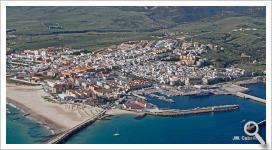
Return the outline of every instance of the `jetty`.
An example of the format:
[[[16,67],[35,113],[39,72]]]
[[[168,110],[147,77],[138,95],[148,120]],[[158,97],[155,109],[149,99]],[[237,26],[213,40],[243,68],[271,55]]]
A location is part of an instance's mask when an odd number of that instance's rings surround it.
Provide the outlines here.
[[[240,97],[241,98],[247,99],[262,103],[262,104],[266,104],[266,100],[258,97],[247,94],[244,92],[248,92],[249,90],[248,88],[233,84],[227,84],[223,85],[222,89],[228,92],[228,94],[229,94]]]
[[[265,104],[266,104],[266,100],[258,97],[247,94],[241,92],[237,92],[235,95],[242,98],[257,101],[255,102],[259,102]]]
[[[97,119],[101,118],[106,112],[107,111],[106,109],[102,111],[94,116],[79,124],[70,129],[67,130],[59,134],[52,139],[47,142],[47,144],[59,144],[63,143],[70,137],[87,126],[90,124],[94,123]]]
[[[203,108],[198,107],[196,108],[183,110],[175,109],[162,110],[152,111],[145,112],[145,115],[163,116],[176,116],[191,115],[204,113],[217,112],[232,111],[238,109],[239,109],[239,105],[220,105],[220,106],[202,107]]]

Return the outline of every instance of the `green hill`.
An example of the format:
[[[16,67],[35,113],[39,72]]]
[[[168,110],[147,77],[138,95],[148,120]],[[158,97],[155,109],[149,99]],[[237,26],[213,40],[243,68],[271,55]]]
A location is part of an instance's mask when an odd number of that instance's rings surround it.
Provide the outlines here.
[[[227,66],[233,64],[248,64],[254,60],[257,60],[258,66],[265,63],[265,7],[10,7],[7,7],[7,27],[12,32],[8,32],[7,43],[7,47],[12,50],[17,50],[39,48],[51,46],[62,46],[74,48],[83,48],[90,50],[113,45],[129,40],[152,39],[157,38],[152,35],[160,35],[165,32],[169,32],[174,33],[176,37],[180,37],[184,36],[190,39],[218,45],[224,49],[220,51],[211,51],[205,56],[213,59],[221,66]],[[242,61],[240,57],[242,53],[251,56],[250,60]],[[257,30],[243,30],[248,28]],[[242,27],[243,31],[238,30]]]

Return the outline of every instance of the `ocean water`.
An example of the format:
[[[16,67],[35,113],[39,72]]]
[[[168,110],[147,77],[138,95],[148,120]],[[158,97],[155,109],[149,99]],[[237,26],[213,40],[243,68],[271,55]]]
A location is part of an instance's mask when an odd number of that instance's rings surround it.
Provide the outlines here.
[[[260,83],[256,84],[253,84],[245,86],[249,88],[249,90],[248,94],[259,97],[265,99],[266,99],[266,93],[265,89],[266,85],[265,83]]]
[[[42,143],[50,137],[51,132],[43,126],[42,125],[27,117],[25,117],[23,112],[17,108],[13,107],[10,105],[5,105],[7,106],[7,110],[6,131],[7,132],[6,137],[6,143],[9,144],[29,144]]]
[[[227,112],[211,113],[198,115],[194,115],[182,117],[162,117],[148,116],[140,120],[134,119],[135,116],[128,115],[116,116],[112,117],[111,120],[99,121],[80,132],[67,141],[67,143],[97,143],[102,144],[106,143],[138,144],[190,144],[198,143],[196,144],[215,143],[219,144],[238,143],[259,143],[256,141],[234,141],[231,139],[235,136],[246,136],[243,129],[245,122],[252,120],[257,122],[265,119],[265,107],[258,103],[253,102],[230,96],[220,96],[216,97],[207,97],[204,99],[194,99],[191,101],[202,101],[201,104],[204,105],[204,101],[206,101],[207,105],[213,105],[212,101],[221,101],[221,104],[233,104],[233,102],[240,105],[239,111]],[[261,135],[265,137],[265,127],[261,127]],[[112,135],[118,130],[121,135],[117,137]],[[185,97],[185,100],[185,104],[190,101]],[[193,104],[187,104],[185,107],[193,106]],[[178,104],[173,104],[176,109]],[[184,101],[181,97],[179,101]],[[180,106],[184,109],[183,105]]]
[[[245,135],[243,128],[245,123],[250,120],[258,122],[265,119],[265,105],[252,101],[243,99],[233,96],[212,96],[198,97],[176,96],[177,97],[172,97],[176,103],[168,103],[153,98],[149,98],[149,101],[154,103],[162,108],[179,108],[183,109],[206,106],[230,104],[239,104],[241,109],[231,112],[224,112],[175,117],[163,117],[147,116],[140,120],[136,119],[134,115],[122,115],[110,117],[109,120],[99,120],[81,131],[70,138],[66,143],[73,144],[213,144],[239,144],[237,143],[254,144],[259,142],[255,140],[244,140]],[[12,124],[7,129],[7,140],[14,143],[38,143],[42,141],[44,137],[48,137],[42,132],[39,131],[44,129],[42,128],[36,128],[37,132],[41,132],[36,137],[30,136],[30,133],[24,131],[31,131],[30,124],[25,128],[18,128],[17,132],[9,132],[13,126],[19,124],[21,127],[21,120],[16,123]],[[265,85],[260,88],[249,87],[255,89],[249,92],[255,92],[259,93],[265,90]],[[20,134],[24,139],[10,139],[14,133]],[[260,128],[260,135],[265,139],[265,125]],[[120,136],[112,136],[117,130],[120,134]],[[240,140],[233,140],[234,136],[239,136]],[[263,95],[265,96],[265,91]]]

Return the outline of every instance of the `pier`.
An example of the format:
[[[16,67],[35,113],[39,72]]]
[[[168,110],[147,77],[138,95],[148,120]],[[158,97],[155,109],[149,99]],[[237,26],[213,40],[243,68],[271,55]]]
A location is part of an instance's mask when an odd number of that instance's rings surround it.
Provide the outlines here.
[[[163,116],[176,116],[191,115],[204,113],[215,112],[233,111],[234,110],[239,109],[239,105],[220,105],[222,106],[217,106],[205,107],[199,108],[199,107],[191,109],[183,110],[165,110],[151,111],[145,112],[146,115]]]
[[[98,119],[104,115],[107,110],[106,109],[102,111],[96,115],[83,122],[72,128],[67,130],[62,133],[61,133],[46,143],[49,144],[58,144],[62,143],[74,134],[78,132],[80,130],[84,128],[90,124],[95,122]]]
[[[237,92],[235,95],[242,98],[253,100],[257,102],[259,102],[265,104],[266,104],[266,100],[258,97],[247,94],[241,92]]]

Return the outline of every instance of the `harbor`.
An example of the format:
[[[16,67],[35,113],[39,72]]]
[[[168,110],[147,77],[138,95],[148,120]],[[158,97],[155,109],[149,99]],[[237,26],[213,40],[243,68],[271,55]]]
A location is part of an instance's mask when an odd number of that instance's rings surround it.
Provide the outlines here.
[[[66,143],[70,144],[77,143],[104,144],[113,144],[117,143],[126,144],[152,144],[165,143],[169,144],[188,143],[198,143],[202,141],[216,144],[229,143],[237,144],[240,143],[256,143],[259,141],[232,141],[233,134],[234,135],[244,136],[243,126],[248,121],[253,120],[257,122],[263,120],[263,116],[265,116],[265,107],[252,101],[244,100],[236,96],[228,95],[217,96],[213,95],[209,97],[195,97],[197,98],[189,97],[179,97],[180,100],[175,99],[176,103],[169,103],[162,101],[157,101],[164,104],[165,106],[161,106],[161,111],[178,110],[190,110],[199,106],[200,108],[209,107],[209,103],[215,106],[238,104],[239,108],[229,111],[213,112],[197,114],[174,116],[166,116],[146,115],[135,119],[135,115],[128,115],[112,116],[110,120],[99,122],[95,122],[94,125],[88,127],[69,139]],[[260,133],[265,138],[265,123],[263,123]],[[115,137],[111,135],[115,132],[117,127],[119,129],[120,137]],[[202,137],[207,135],[207,131],[212,139],[203,139]],[[221,138],[215,138],[217,134],[220,134]],[[179,105],[175,107],[171,107],[171,105]],[[193,103],[188,104],[188,100]],[[174,137],[179,136],[178,140]],[[161,138],[163,134],[164,137],[168,138]],[[133,135],[134,138],[129,138]],[[151,126],[153,130],[150,130]]]
[[[233,111],[237,109],[239,109],[239,105],[222,105],[220,106],[215,106],[199,108],[199,107],[193,109],[181,110],[153,110],[142,113],[141,116],[149,115],[160,116],[176,116],[191,115],[205,113],[216,112]],[[87,126],[95,122],[97,119],[102,118],[105,113],[106,113],[107,109],[105,109],[96,115],[70,129],[67,130],[62,133],[59,134],[52,139],[47,142],[47,144],[59,144],[64,142],[70,137],[83,129]]]
[[[115,144],[170,144],[195,144],[257,144],[258,140],[237,140],[237,137],[247,136],[246,124],[251,121],[258,127],[254,122],[260,126],[259,134],[265,139],[267,133],[266,120],[267,116],[266,97],[266,79],[271,73],[267,72],[266,41],[267,16],[268,4],[257,6],[213,6],[177,6],[173,7],[165,6],[108,6],[98,7],[91,4],[86,7],[63,6],[57,7],[34,7],[25,5],[20,7],[12,7],[7,4],[6,11],[6,51],[4,59],[5,87],[4,97],[8,103],[3,102],[6,106],[4,119],[5,139],[4,146],[15,144],[43,144],[50,147],[58,147],[64,144]],[[262,86],[254,87],[256,83]]]
[[[203,115],[179,115],[185,117],[169,117],[173,114],[168,115],[168,117],[159,115],[147,115],[139,122],[143,127],[139,126],[127,133],[122,129],[130,126],[138,120],[131,116],[123,115],[111,116],[109,120],[104,120],[93,122],[83,127],[67,137],[61,142],[68,143],[101,143],[101,139],[97,135],[104,131],[102,136],[106,143],[113,143],[117,137],[113,137],[112,135],[118,126],[121,136],[117,138],[119,138],[121,143],[143,143],[146,141],[150,141],[147,143],[156,143],[156,141],[144,140],[127,141],[126,139],[132,131],[135,136],[139,136],[138,134],[143,134],[142,131],[145,124],[153,124],[153,129],[155,133],[161,131],[161,128],[157,127],[160,121],[165,119],[165,124],[170,124],[172,128],[165,126],[165,134],[171,132],[171,128],[177,130],[182,130],[174,125],[180,124],[184,124],[186,127],[186,131],[178,131],[183,133],[187,133],[187,130],[192,131],[190,126],[187,126],[187,124],[193,124],[193,120],[200,117],[200,118],[204,117],[206,121],[201,124],[209,123],[211,121],[213,122],[212,124],[216,125],[221,122],[225,122],[223,120],[216,117],[217,116],[232,118],[232,123],[235,123],[237,127],[244,125],[238,123],[242,120],[262,120],[264,114],[263,108],[264,109],[263,105],[257,105],[251,101],[245,100],[236,96],[227,95],[217,96],[213,95],[209,97],[193,97],[189,96],[181,97],[174,98],[175,103],[171,103],[160,101],[165,104],[170,104],[163,107],[160,105],[160,111],[165,111],[176,110],[173,112],[177,113],[177,110],[191,110],[198,107],[201,108],[209,107],[211,103],[215,106],[237,104],[241,109],[227,110],[231,112],[225,113],[212,113],[214,112],[206,113],[200,113]],[[228,127],[224,127],[229,133],[238,135],[243,134],[240,130]],[[169,140],[165,139],[163,143],[180,143],[180,141],[175,141],[170,135]],[[193,130],[196,130],[200,132],[207,130],[204,125]],[[224,141],[228,141],[228,137],[225,131],[224,134],[222,133]],[[219,143],[224,142],[220,140],[216,139],[214,143]],[[149,133],[149,138],[154,137],[152,134],[145,130],[145,132]],[[165,107],[169,107],[170,105],[174,105],[177,107],[172,107],[164,109]],[[94,132],[90,137],[89,130]],[[195,137],[197,141],[203,140]],[[186,138],[181,141],[186,143]],[[11,112],[8,117],[14,114]],[[154,117],[157,117],[155,119],[149,120]],[[210,128],[211,124],[206,126]],[[254,115],[256,114],[263,114],[263,115]],[[215,118],[211,120],[210,117]],[[175,122],[171,123],[171,120]],[[91,124],[97,124],[95,125],[89,125]],[[215,131],[219,133],[221,131]],[[46,143],[50,141],[46,141]],[[113,122],[114,124],[110,123]]]

